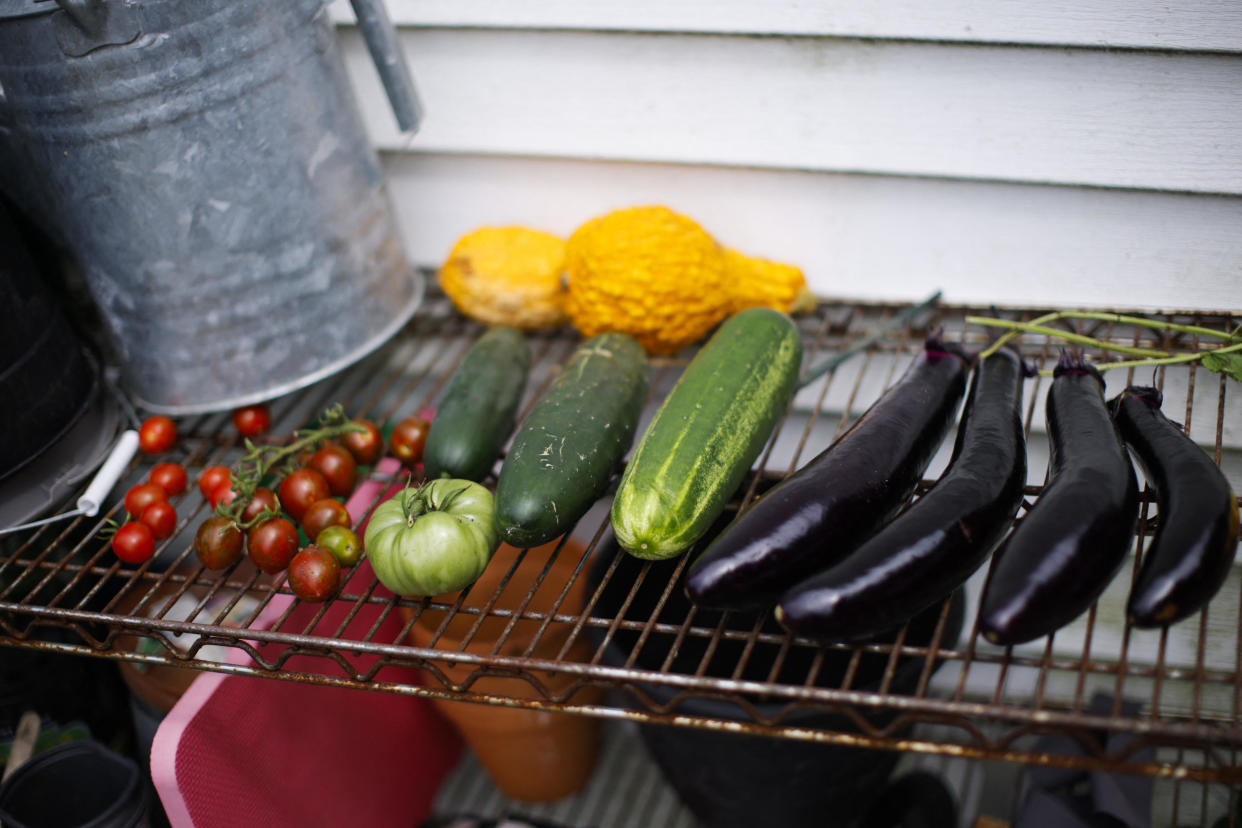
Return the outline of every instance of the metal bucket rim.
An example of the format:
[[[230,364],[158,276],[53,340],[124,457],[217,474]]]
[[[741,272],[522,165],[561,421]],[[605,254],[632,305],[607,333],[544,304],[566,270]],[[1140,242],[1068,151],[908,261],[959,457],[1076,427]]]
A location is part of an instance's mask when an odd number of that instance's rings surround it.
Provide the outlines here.
[[[376,335],[348,353],[317,369],[302,376],[259,391],[215,401],[168,405],[146,400],[130,391],[130,397],[135,406],[146,411],[173,416],[179,416],[218,412],[270,400],[312,384],[340,371],[378,349],[396,334],[413,316],[422,303],[426,290],[424,273],[411,266],[406,270],[413,278],[413,292],[409,301]]]

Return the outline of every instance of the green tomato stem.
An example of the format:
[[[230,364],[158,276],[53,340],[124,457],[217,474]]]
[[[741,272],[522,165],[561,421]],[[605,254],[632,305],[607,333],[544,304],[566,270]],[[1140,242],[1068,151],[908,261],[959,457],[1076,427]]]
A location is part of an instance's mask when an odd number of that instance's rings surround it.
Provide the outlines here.
[[[1235,341],[1242,339],[1242,327],[1230,333],[1195,325],[1186,325],[1102,311],[1055,311],[1033,319],[1026,323],[1012,322],[985,317],[967,316],[966,322],[995,327],[1005,327],[1011,329],[982,352],[980,356],[988,356],[1016,337],[1024,330],[1032,330],[1023,326],[1043,326],[1047,323],[1063,319],[1075,319],[1118,323],[1159,330],[1168,330],[1191,335],[1205,336]],[[1134,353],[1125,346],[1118,346],[1089,338],[1082,344],[1090,344],[1125,353]],[[1036,330],[1035,332],[1046,333],[1068,339],[1072,336],[1058,331]],[[1151,351],[1148,356],[1168,355],[1164,352]]]
[[[1077,344],[1089,345],[1105,350],[1145,357],[1160,358],[1170,356],[1166,351],[1121,345],[1074,333],[1047,327],[1038,320],[1027,323],[976,316],[967,316],[964,320],[968,323],[1008,329],[1010,333],[999,338],[980,354],[980,358],[987,357],[994,353],[1008,341],[1021,332],[1044,334]]]
[[[246,452],[230,475],[232,486],[238,495],[231,504],[217,506],[215,513],[241,525],[240,517],[262,480],[281,462],[306,449],[347,433],[366,431],[346,416],[342,406],[338,403],[329,407],[320,417],[320,426],[314,429],[293,431],[293,442],[283,446],[266,445],[258,446],[248,439],[244,443]],[[258,522],[257,518],[245,524],[247,527]]]
[[[1242,341],[1235,344],[1212,349],[1203,350],[1193,353],[1158,358],[1102,363],[1096,365],[1097,369],[1101,371],[1129,368],[1158,367],[1168,365],[1185,364],[1201,361],[1203,357],[1209,354],[1217,354],[1230,353],[1242,351]],[[1052,376],[1052,369],[1045,369],[1040,371],[1041,376]]]

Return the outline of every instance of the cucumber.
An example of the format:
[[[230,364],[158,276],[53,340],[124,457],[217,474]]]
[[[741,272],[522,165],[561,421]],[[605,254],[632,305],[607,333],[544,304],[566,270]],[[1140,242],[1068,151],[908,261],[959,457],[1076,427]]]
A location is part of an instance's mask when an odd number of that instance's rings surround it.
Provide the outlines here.
[[[657,559],[676,557],[702,537],[720,514],[763,447],[794,393],[801,361],[802,343],[794,323],[784,314],[764,307],[742,310],[725,322],[693,359],[655,415],[638,444],[623,475],[611,511],[612,528],[620,545],[635,557]]]
[[[496,518],[503,540],[516,547],[530,547],[546,543],[567,532],[604,491],[633,440],[647,394],[649,368],[646,353],[634,338],[621,333],[605,333],[583,342],[520,427],[498,476],[496,496]]]
[[[514,425],[530,365],[531,355],[529,346],[520,332],[509,326],[497,326],[486,331],[470,349],[450,380],[427,435],[423,457],[425,472],[428,479],[443,477],[480,481],[489,473]]]

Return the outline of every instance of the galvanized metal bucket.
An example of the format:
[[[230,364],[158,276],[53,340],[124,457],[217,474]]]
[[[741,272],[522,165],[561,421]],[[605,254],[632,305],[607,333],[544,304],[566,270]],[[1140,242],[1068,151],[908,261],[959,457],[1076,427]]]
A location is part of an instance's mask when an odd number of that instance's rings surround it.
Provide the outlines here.
[[[336,372],[381,345],[411,317],[423,297],[423,280],[405,257],[376,153],[368,141],[322,0],[0,0],[0,189],[70,252],[100,310],[121,364],[125,385],[136,401],[149,410],[178,414],[217,410],[271,398]],[[355,0],[355,9],[403,128],[412,128],[419,112],[408,73],[379,0]]]

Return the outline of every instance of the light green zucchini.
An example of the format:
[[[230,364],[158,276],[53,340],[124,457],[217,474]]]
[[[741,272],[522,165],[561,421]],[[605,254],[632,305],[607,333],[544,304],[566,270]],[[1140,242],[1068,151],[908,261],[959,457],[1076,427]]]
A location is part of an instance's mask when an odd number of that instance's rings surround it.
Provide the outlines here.
[[[611,511],[611,525],[620,545],[638,558],[671,558],[684,552],[706,532],[725,507],[766,442],[794,392],[801,363],[801,338],[787,315],[765,308],[750,308],[729,318],[694,357],[644,432],[623,475]]]

